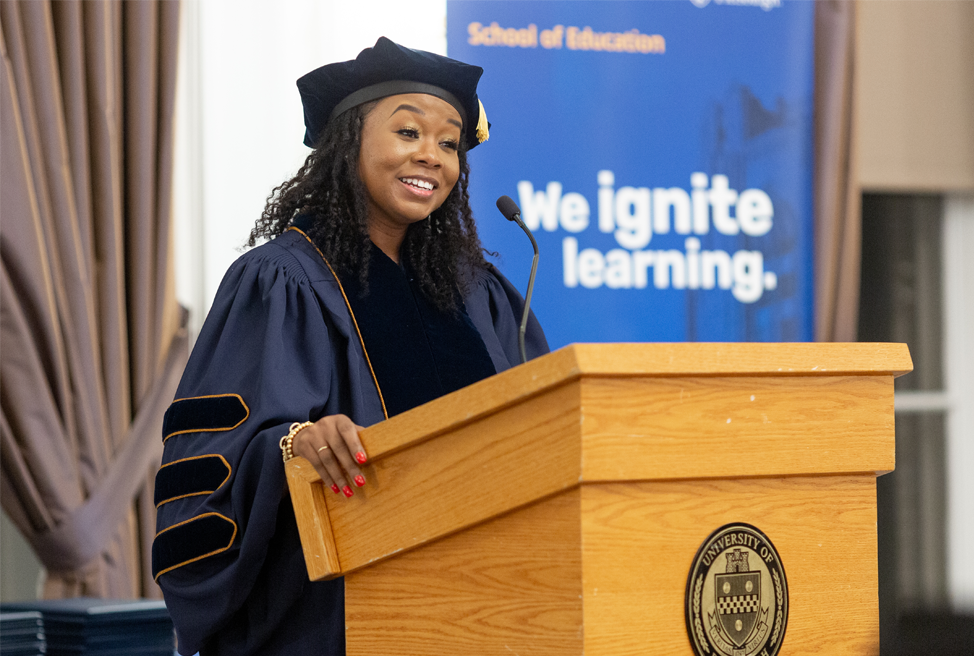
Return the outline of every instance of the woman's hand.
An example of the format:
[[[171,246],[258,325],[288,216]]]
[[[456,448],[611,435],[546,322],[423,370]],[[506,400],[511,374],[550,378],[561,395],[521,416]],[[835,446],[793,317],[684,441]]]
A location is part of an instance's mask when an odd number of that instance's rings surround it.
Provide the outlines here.
[[[312,464],[321,478],[336,494],[340,492],[347,497],[353,496],[352,484],[360,488],[367,482],[358,465],[366,463],[367,457],[357,433],[365,428],[356,424],[349,418],[342,414],[323,417],[313,424],[299,431],[293,438],[292,447],[294,455],[302,456]]]

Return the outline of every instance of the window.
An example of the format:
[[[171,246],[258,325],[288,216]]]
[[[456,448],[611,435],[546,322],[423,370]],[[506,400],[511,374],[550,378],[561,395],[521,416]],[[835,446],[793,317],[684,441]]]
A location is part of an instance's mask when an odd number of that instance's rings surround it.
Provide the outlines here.
[[[907,342],[913,358],[914,372],[896,380],[896,471],[878,479],[878,512],[881,637],[884,652],[902,616],[923,613],[974,610],[974,576],[963,545],[971,540],[968,518],[974,513],[974,488],[969,481],[972,456],[970,407],[974,402],[971,384],[971,314],[974,300],[974,202],[967,198],[914,194],[864,194],[862,205],[863,234],[859,340]]]

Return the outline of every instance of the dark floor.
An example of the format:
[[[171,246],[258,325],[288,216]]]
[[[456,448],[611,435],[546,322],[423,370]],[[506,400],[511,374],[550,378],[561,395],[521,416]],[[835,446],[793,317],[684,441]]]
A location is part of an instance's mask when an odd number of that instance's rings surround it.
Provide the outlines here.
[[[914,614],[901,617],[894,630],[882,635],[881,656],[974,656],[974,615],[924,614]]]

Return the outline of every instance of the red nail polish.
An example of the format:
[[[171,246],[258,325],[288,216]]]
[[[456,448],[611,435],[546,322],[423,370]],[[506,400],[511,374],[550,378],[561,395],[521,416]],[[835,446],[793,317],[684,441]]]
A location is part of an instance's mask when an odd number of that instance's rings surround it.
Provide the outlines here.
[[[352,497],[354,493],[350,487],[346,485],[342,489],[344,495],[348,498]]]
[[[339,486],[338,488],[337,484],[332,484],[331,487],[332,491],[336,494],[338,494],[340,491]]]
[[[364,476],[360,474],[354,477],[354,481],[357,486],[361,487],[365,485],[366,481]]]
[[[355,454],[355,458],[356,460],[359,464],[363,464],[367,461],[367,457],[365,453],[361,451],[360,451]]]

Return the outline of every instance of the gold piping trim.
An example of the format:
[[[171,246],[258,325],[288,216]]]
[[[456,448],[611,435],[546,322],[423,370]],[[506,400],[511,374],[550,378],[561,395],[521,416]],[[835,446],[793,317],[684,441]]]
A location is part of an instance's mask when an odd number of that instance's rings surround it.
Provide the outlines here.
[[[360,330],[354,313],[341,283],[330,264],[323,254],[306,233],[294,226],[290,226],[287,230],[293,230],[299,233],[313,246],[320,256],[333,276],[338,285],[353,322],[365,356],[368,366],[379,396],[385,419],[389,418],[382,392],[376,377]]]
[[[227,546],[190,559],[167,568],[155,575],[154,580],[158,581],[158,578],[163,574],[180,567],[227,550],[231,547],[235,538],[238,529],[236,523],[232,520],[219,513],[213,512],[209,512],[183,521],[173,525],[163,530],[156,534],[155,539],[165,532],[175,528],[208,516],[217,516],[229,522],[233,525],[233,533]]]
[[[180,401],[201,399],[208,398],[236,397],[244,407],[245,411],[245,416],[236,424],[230,427],[209,429],[187,429],[170,433],[163,438],[163,444],[171,437],[175,435],[199,432],[224,432],[237,428],[249,418],[250,410],[246,403],[239,394],[232,393],[230,394],[220,394],[174,399],[173,404]]]
[[[211,494],[222,487],[229,479],[232,473],[232,468],[224,457],[220,454],[205,454],[176,460],[161,466],[159,471],[165,468],[175,464],[192,460],[205,458],[218,457],[223,463],[227,467],[228,473],[226,477],[217,488],[213,490],[201,491],[177,496],[166,499],[156,504],[156,509],[165,504],[179,499],[202,495]]]

